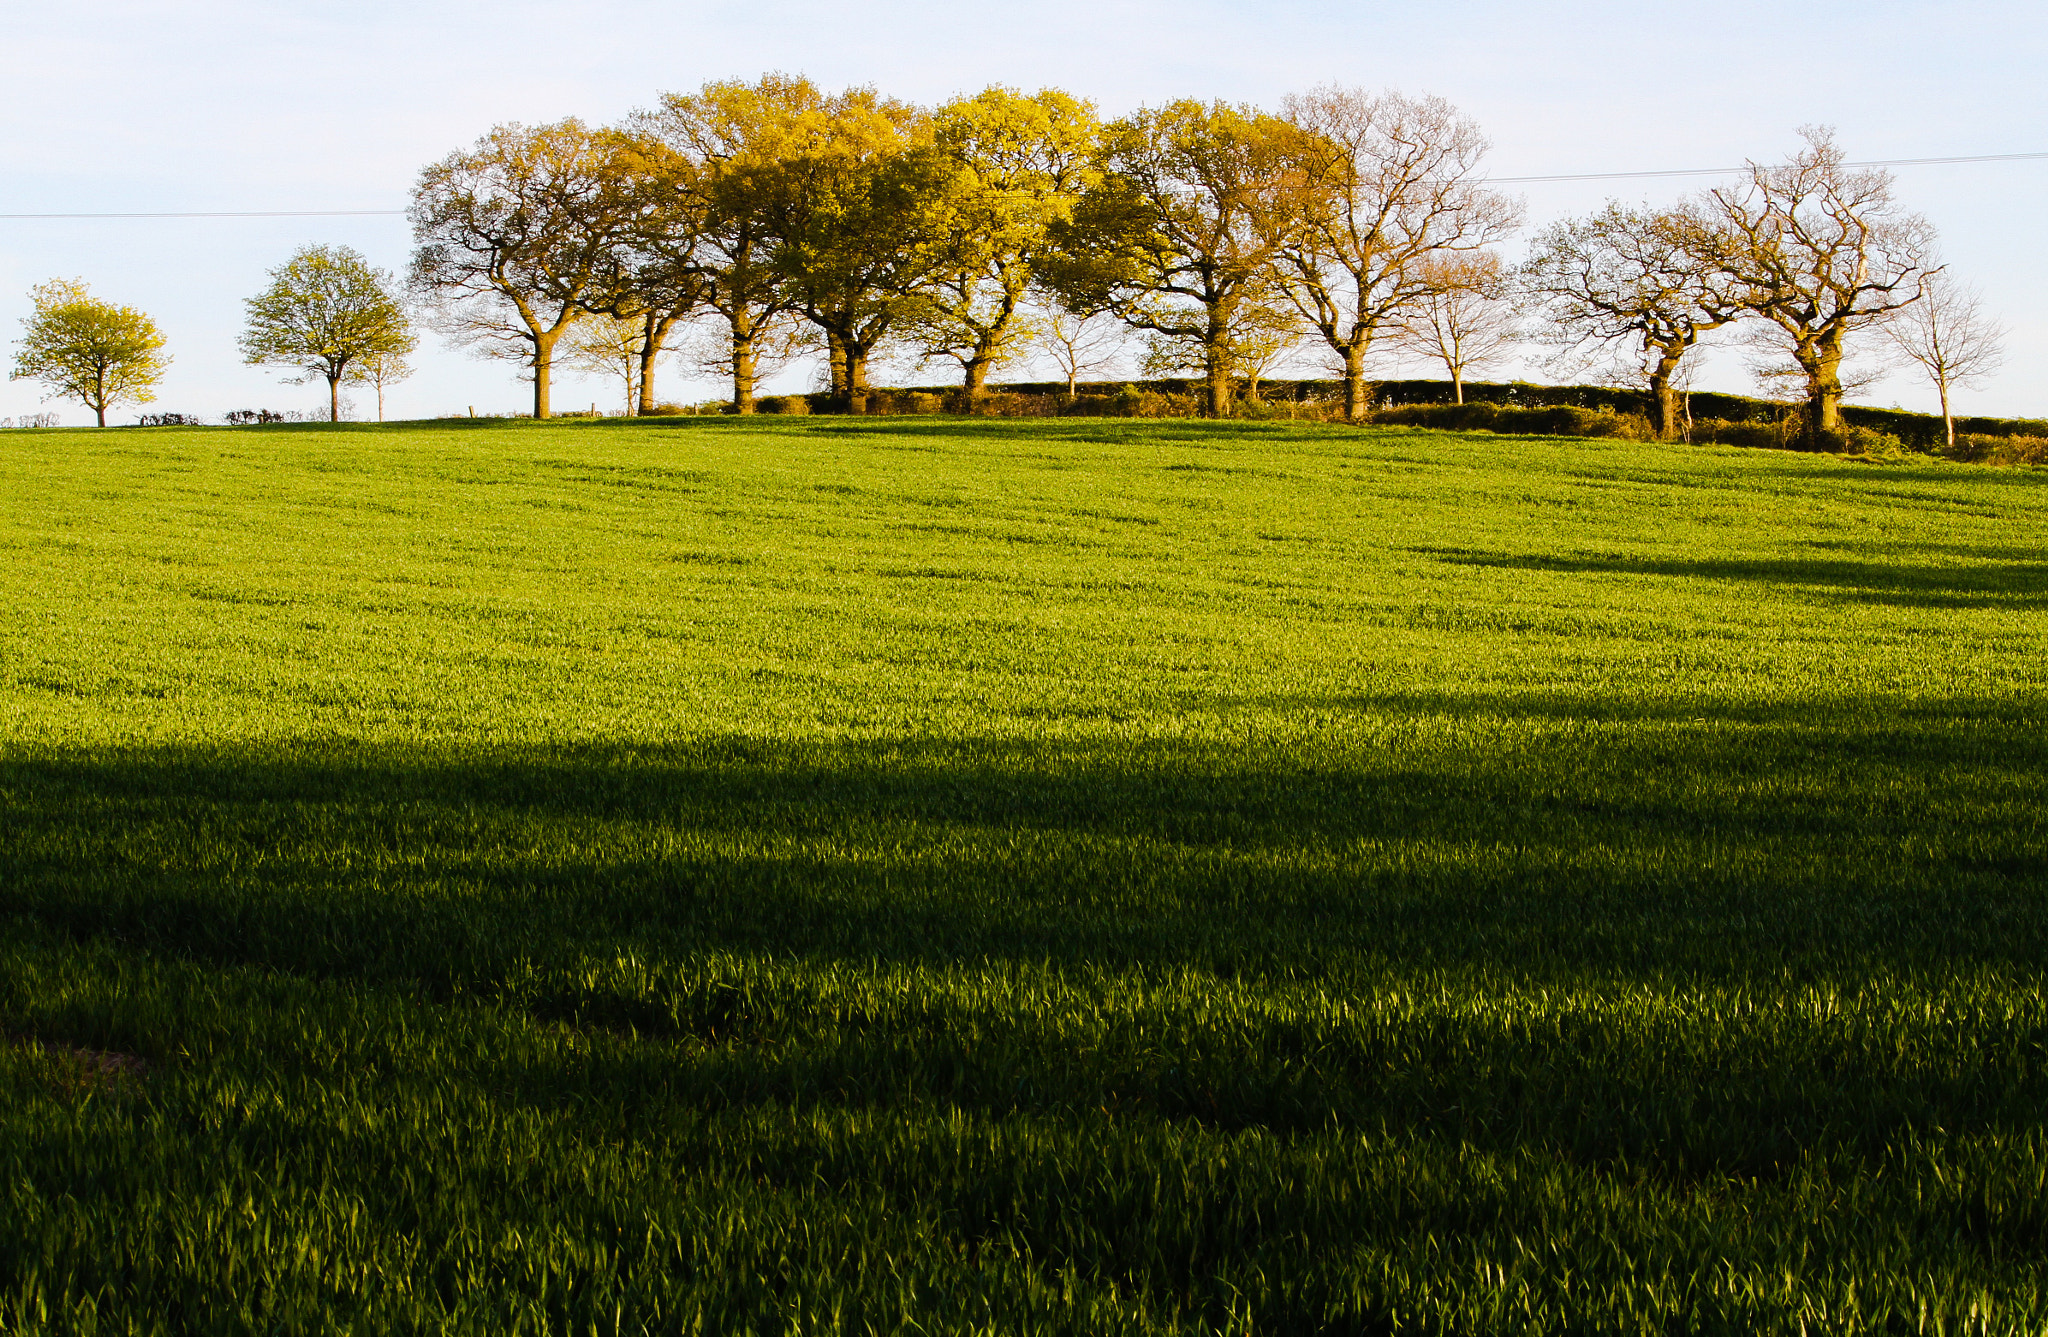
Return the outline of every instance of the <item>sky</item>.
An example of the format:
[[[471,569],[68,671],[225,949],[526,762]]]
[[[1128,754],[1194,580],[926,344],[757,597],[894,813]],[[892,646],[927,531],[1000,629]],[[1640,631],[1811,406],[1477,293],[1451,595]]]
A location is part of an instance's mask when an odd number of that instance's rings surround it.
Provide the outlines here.
[[[329,7],[214,0],[204,5],[107,0],[88,8],[7,0],[8,74],[0,83],[0,213],[402,209],[419,170],[503,122],[613,121],[669,92],[778,69],[928,104],[991,84],[1064,87],[1113,115],[1182,95],[1274,106],[1286,93],[1325,83],[1443,95],[1479,122],[1494,144],[1486,166],[1496,176],[1714,168],[1788,155],[1803,124],[1830,124],[1853,161],[2048,151],[2048,7],[2004,0],[1916,3],[1728,0],[1710,7],[1611,3],[1333,3],[1328,0],[1068,0],[970,5],[923,0],[698,2],[369,0]],[[404,218],[384,218],[0,220],[0,338],[16,338],[33,283],[83,277],[97,296],[150,312],[167,336],[174,361],[153,409],[213,417],[235,408],[317,411],[326,391],[240,361],[243,303],[298,246],[343,243],[402,273],[412,244]],[[1936,224],[1952,275],[1978,286],[2010,331],[2003,369],[1955,397],[1959,412],[2048,417],[2048,257],[2036,240],[2048,208],[2048,158],[2027,162],[1898,168],[1898,197]],[[414,378],[388,393],[390,417],[515,411],[530,401],[513,367],[444,348],[427,333]],[[1532,227],[1599,208],[1607,198],[1662,203],[1711,183],[1707,177],[1519,185]],[[0,381],[0,418],[54,410],[69,424],[91,421],[78,404],[44,403],[33,381]],[[1867,402],[1931,410],[1933,390],[1912,374],[1892,373],[1861,396]],[[1713,350],[1698,376],[1701,388],[1753,390],[1743,353]],[[599,380],[562,380],[557,407],[615,403],[620,392]],[[711,400],[722,388],[669,369],[662,399]]]

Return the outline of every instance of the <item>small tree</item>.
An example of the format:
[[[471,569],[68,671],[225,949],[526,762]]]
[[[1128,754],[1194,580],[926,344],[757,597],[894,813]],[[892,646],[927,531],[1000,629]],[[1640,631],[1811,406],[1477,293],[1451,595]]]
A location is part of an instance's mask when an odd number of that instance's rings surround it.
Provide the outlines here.
[[[633,415],[645,368],[651,363],[649,322],[642,317],[613,317],[600,315],[585,318],[572,326],[558,357],[558,365],[582,374],[615,378],[622,384],[625,416]],[[657,357],[661,350],[658,342],[651,347]]]
[[[1100,374],[1110,371],[1120,363],[1127,340],[1126,328],[1120,323],[1104,315],[1077,315],[1054,305],[1034,327],[1035,342],[1054,362],[1066,379],[1069,399],[1076,397],[1078,378],[1085,374]]]
[[[1950,387],[1967,385],[1998,368],[2003,358],[2004,328],[1982,310],[1979,292],[1954,284],[1938,272],[1922,277],[1919,300],[1906,308],[1884,329],[1899,351],[1925,371],[1938,389],[1947,447],[1953,449],[1955,433],[1950,403]]]
[[[95,412],[98,426],[105,427],[107,409],[119,403],[150,403],[171,359],[162,353],[165,341],[152,320],[143,312],[93,299],[83,280],[53,280],[30,289],[35,311],[25,319],[12,378],[40,380],[51,392],[44,397],[78,400]]]
[[[353,362],[374,354],[406,354],[417,345],[402,303],[394,293],[389,272],[370,266],[361,254],[346,246],[308,246],[271,272],[271,287],[247,301],[248,325],[239,343],[248,365],[286,365],[300,370],[296,383],[323,378],[330,388],[330,420],[341,421],[340,388]]]
[[[410,378],[415,371],[406,356],[413,349],[409,346],[402,352],[382,352],[365,355],[351,364],[346,379],[348,383],[373,386],[376,393],[378,420],[381,424],[385,419],[385,404],[384,397],[386,388]]]
[[[1506,277],[1498,257],[1489,252],[1442,253],[1423,260],[1417,268],[1425,290],[1398,326],[1397,341],[1410,351],[1442,363],[1453,381],[1455,403],[1462,404],[1465,374],[1500,362],[1520,337]]]

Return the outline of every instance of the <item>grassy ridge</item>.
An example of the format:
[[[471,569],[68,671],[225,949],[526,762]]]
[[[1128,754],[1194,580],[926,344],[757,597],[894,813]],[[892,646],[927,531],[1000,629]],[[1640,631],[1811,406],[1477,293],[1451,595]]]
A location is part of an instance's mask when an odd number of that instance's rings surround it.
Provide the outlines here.
[[[1632,445],[1220,423],[896,421],[8,434],[0,444],[0,1028],[27,1042],[0,1049],[0,1329],[30,1331],[1466,1331],[2030,1331],[2048,1322],[2043,720],[2044,490],[2037,474]],[[146,1078],[96,1077],[54,1045],[141,1055]]]

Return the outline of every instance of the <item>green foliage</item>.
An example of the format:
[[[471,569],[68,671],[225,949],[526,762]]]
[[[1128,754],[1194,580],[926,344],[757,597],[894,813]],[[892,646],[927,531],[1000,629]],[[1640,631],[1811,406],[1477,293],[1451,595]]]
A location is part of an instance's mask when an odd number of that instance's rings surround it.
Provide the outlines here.
[[[34,312],[23,320],[24,335],[17,343],[17,359],[11,378],[42,381],[52,398],[75,399],[96,412],[98,426],[105,426],[107,410],[122,403],[151,403],[171,359],[161,351],[166,341],[148,316],[136,308],[117,306],[92,298],[84,281],[54,280],[31,289]]]
[[[239,345],[248,365],[289,365],[302,373],[298,380],[325,379],[331,393],[331,419],[339,422],[339,385],[356,368],[381,392],[383,383],[409,373],[402,360],[417,347],[417,337],[387,272],[371,266],[358,251],[345,246],[308,246],[270,272],[271,284],[265,291],[247,300],[248,323]]]
[[[2046,1323],[2048,772],[2043,488],[2031,474],[1640,443],[1236,423],[723,419],[267,428],[122,436],[40,431],[0,437],[0,580],[0,1330],[15,1332],[1002,1332],[2036,1332]]]
[[[1180,364],[1203,367],[1208,385],[1206,409],[1212,417],[1226,414],[1235,349],[1251,328],[1266,328],[1284,300],[1270,271],[1274,242],[1270,215],[1282,193],[1277,178],[1290,135],[1280,122],[1251,108],[1181,98],[1158,108],[1144,108],[1104,128],[1100,177],[1050,233],[1056,246],[1040,262],[1044,281],[1072,311],[1105,311],[1175,347]]]
[[[968,396],[977,395],[989,370],[1012,358],[1033,330],[1021,315],[1037,263],[1048,247],[1052,228],[1070,219],[1075,201],[1095,176],[1093,160],[1100,125],[1093,106],[1050,88],[1028,97],[1009,89],[993,86],[973,96],[953,99],[933,113],[933,139],[941,161],[953,169],[942,203],[945,239],[929,283],[913,294],[906,315],[912,339],[929,355],[950,357],[961,364]]]

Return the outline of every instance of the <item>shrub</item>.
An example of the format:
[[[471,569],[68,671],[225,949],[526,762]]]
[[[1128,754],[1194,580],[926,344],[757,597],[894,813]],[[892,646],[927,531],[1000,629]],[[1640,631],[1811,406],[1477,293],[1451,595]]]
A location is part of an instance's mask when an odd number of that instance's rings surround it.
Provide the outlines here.
[[[1398,405],[1371,411],[1366,421],[1381,425],[1401,425],[1456,431],[1483,430],[1511,434],[1528,434],[1644,440],[1654,436],[1647,419],[1639,414],[1618,412],[1609,407],[1591,408],[1569,405],[1515,407],[1486,402],[1459,405],[1425,404]]]
[[[1781,423],[1703,419],[1693,423],[1691,438],[1695,443],[1728,445],[1742,448],[1785,449],[1792,444],[1786,425]]]
[[[794,415],[806,415],[812,411],[808,397],[803,395],[777,395],[764,397],[757,402],[757,410],[763,413]]]
[[[204,425],[204,420],[201,416],[176,413],[141,414],[137,420],[136,426],[147,427],[191,427]]]
[[[2001,465],[2048,465],[2048,436],[2028,435],[1996,435],[1973,433],[1958,433],[1954,450],[1947,452],[1948,457],[1965,462]]]

